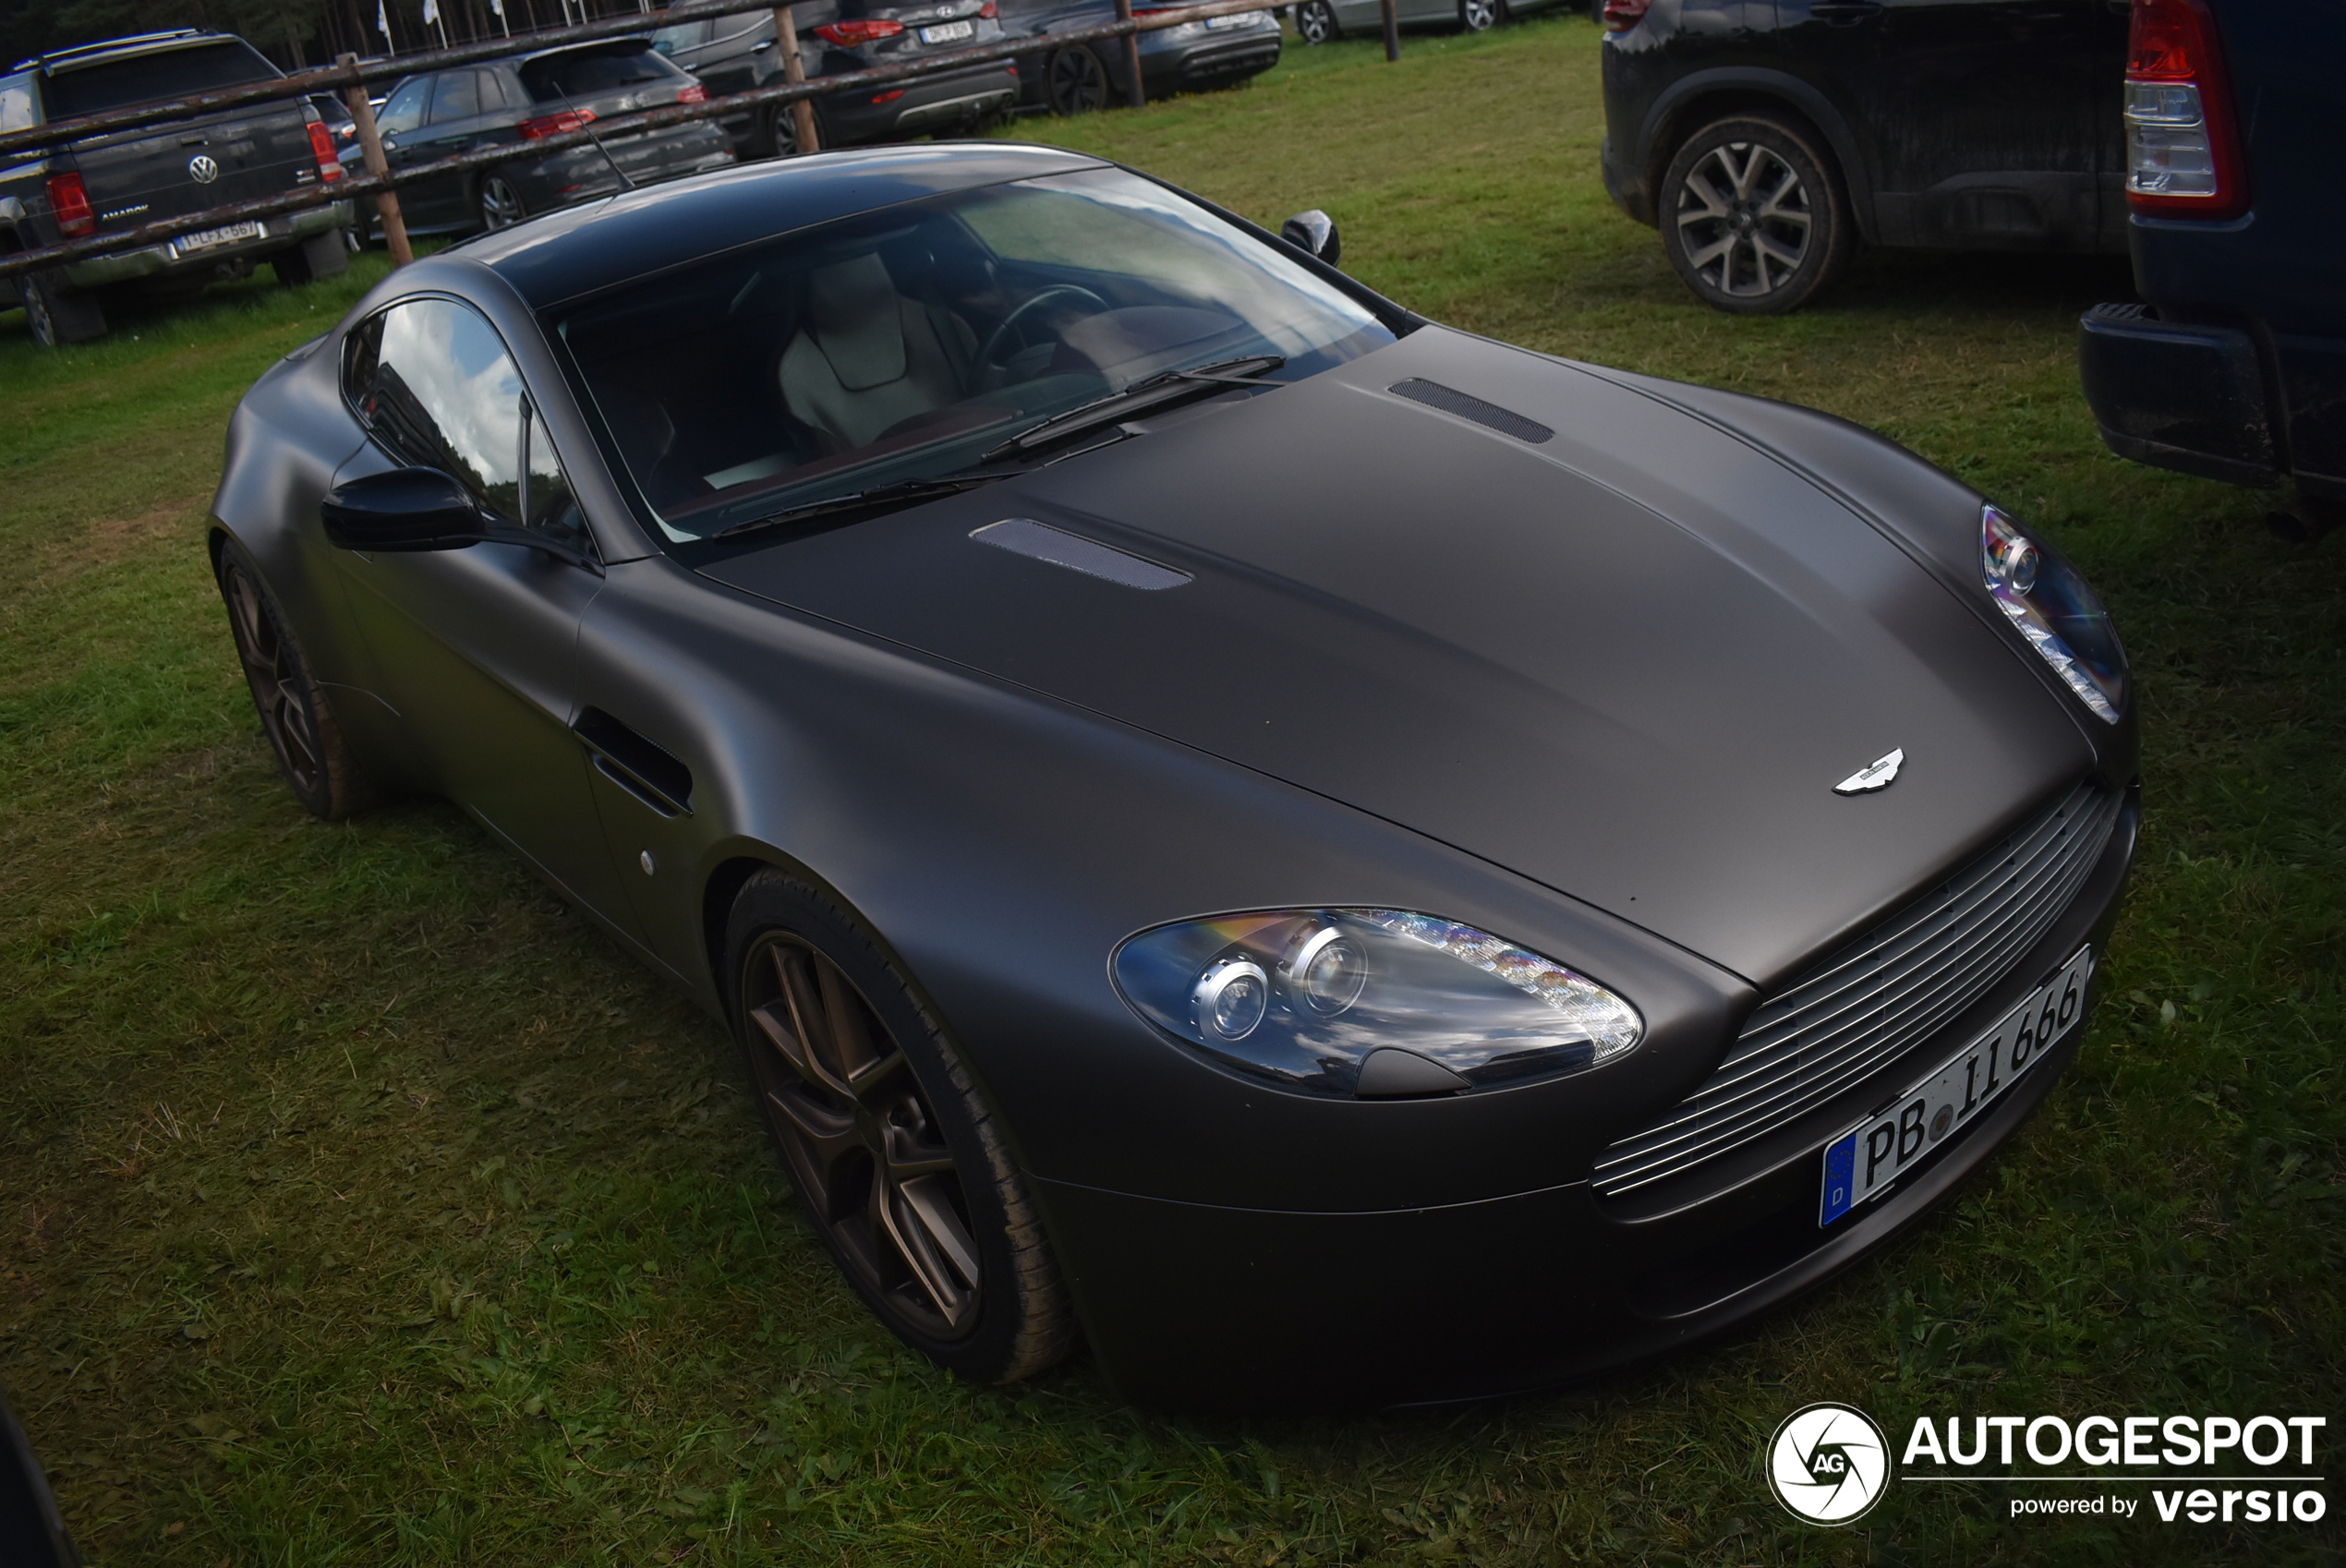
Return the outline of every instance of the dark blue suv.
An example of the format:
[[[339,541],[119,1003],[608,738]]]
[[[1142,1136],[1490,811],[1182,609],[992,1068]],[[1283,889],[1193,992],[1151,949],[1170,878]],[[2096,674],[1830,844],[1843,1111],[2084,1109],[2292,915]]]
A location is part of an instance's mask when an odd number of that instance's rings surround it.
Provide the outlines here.
[[[2346,217],[2328,189],[2340,60],[2346,59],[2346,5],[2269,0],[2134,0],[2126,91],[2128,235],[2141,303],[2099,305],[2081,323],[2081,368],[2086,394],[2109,447],[2129,459],[2251,487],[2294,480],[2297,527],[2315,534],[2346,520]]]

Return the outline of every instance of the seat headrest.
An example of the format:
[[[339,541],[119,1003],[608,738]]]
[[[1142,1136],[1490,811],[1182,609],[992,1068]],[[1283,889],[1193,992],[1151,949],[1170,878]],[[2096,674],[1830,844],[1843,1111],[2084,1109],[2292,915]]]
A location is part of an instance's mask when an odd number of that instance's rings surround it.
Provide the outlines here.
[[[901,302],[886,267],[877,255],[868,254],[813,270],[809,291],[809,329],[842,388],[860,392],[901,379],[908,367]]]

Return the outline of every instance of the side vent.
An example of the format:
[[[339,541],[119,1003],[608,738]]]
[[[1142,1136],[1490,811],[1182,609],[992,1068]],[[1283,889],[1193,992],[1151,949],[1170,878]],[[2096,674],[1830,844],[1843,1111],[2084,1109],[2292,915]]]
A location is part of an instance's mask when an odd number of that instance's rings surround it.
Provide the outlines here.
[[[1532,444],[1546,442],[1555,434],[1552,428],[1503,408],[1442,384],[1413,378],[1393,384],[1388,390],[1395,394],[1480,424],[1515,439]]]
[[[969,537],[977,542],[1136,589],[1154,591],[1179,586],[1193,580],[1190,573],[1166,567],[1098,542],[1030,519],[1011,517],[974,529]]]
[[[596,769],[655,813],[669,818],[691,814],[693,778],[688,767],[676,757],[599,708],[590,706],[583,710],[571,728],[589,750]]]

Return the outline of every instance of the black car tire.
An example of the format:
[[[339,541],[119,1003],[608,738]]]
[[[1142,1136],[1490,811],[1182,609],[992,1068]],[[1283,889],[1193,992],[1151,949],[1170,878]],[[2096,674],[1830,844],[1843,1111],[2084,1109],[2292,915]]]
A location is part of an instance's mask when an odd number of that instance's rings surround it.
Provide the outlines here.
[[[233,539],[224,542],[216,566],[216,582],[228,612],[232,634],[263,730],[289,788],[307,809],[324,821],[340,820],[373,805],[381,797],[375,774],[362,764],[344,737],[333,714],[278,605],[248,554]]]
[[[760,135],[761,157],[793,157],[800,150],[793,103],[780,103],[772,106],[765,115]],[[816,128],[817,145],[828,145],[818,116]]]
[[[1059,49],[1050,55],[1046,67],[1046,89],[1048,104],[1054,115],[1068,115],[1092,112],[1105,107],[1109,97],[1109,73],[1098,55],[1086,46],[1075,45]]]
[[[1732,314],[1761,315],[1787,313],[1802,308],[1836,279],[1854,250],[1855,232],[1837,172],[1805,132],[1772,117],[1748,115],[1707,125],[1682,141],[1662,181],[1659,218],[1666,254],[1688,287],[1708,305]]]
[[[1298,36],[1306,45],[1316,45],[1336,41],[1342,34],[1330,0],[1302,0],[1294,9],[1294,20]]]
[[[978,1383],[1010,1383],[1039,1372],[1063,1357],[1074,1338],[1074,1318],[1040,1222],[997,1123],[954,1049],[889,959],[834,901],[809,885],[771,868],[754,874],[735,899],[725,932],[728,1005],[759,1108],[810,1222],[844,1277],[892,1333],[955,1374]]]
[[[511,179],[501,172],[493,169],[483,174],[476,186],[474,205],[477,217],[483,230],[493,231],[512,226],[529,217],[526,204]]]
[[[107,330],[103,309],[92,296],[67,284],[54,271],[19,274],[17,286],[26,313],[29,332],[35,343],[46,347],[94,340],[103,336]]]
[[[1472,33],[1485,31],[1503,24],[1509,19],[1507,7],[1504,0],[1458,0],[1458,24],[1462,31]]]
[[[269,259],[280,285],[296,286],[341,273],[348,268],[349,254],[345,229],[312,236],[293,248],[278,253]]]

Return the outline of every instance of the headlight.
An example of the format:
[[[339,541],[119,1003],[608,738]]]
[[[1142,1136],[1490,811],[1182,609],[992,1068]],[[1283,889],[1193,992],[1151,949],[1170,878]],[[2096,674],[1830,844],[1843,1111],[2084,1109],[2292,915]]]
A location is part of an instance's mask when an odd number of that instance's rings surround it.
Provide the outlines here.
[[[1118,947],[1111,968],[1121,994],[1145,1019],[1227,1063],[1303,1090],[1345,1097],[1383,1098],[1508,1084],[1576,1071],[1626,1052],[1642,1039],[1643,1022],[1630,1003],[1572,970],[1476,928],[1418,913],[1386,909],[1267,911],[1162,926],[1133,935]]]
[[[2117,723],[2126,700],[2127,669],[2123,651],[2107,611],[2092,589],[2074,568],[2026,535],[2011,518],[1990,504],[1982,513],[1981,565],[1986,585],[2003,611],[2084,705],[2105,722]]]

